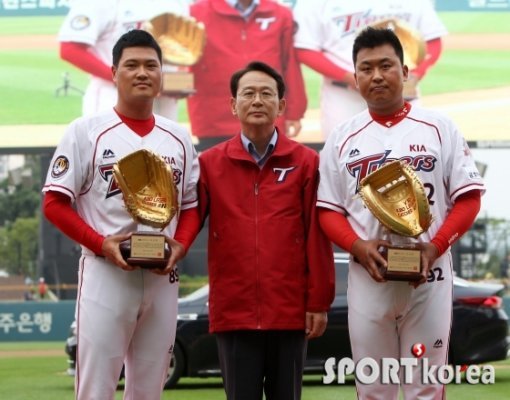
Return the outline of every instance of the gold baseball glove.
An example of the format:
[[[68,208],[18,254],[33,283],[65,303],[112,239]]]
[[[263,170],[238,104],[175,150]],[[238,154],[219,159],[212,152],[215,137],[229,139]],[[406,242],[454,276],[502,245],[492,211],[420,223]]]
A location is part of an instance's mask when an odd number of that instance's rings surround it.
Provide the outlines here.
[[[404,62],[408,67],[410,71],[414,69],[424,60],[426,53],[426,45],[420,33],[403,21],[391,18],[378,21],[370,25],[371,27],[385,29],[389,29],[393,30],[399,39],[402,45],[404,54]]]
[[[114,166],[114,177],[124,197],[124,202],[128,211],[136,222],[162,229],[168,225],[178,210],[177,197],[177,189],[174,183],[172,170],[161,157],[148,150],[143,149],[134,152],[120,159]]]
[[[366,206],[379,221],[383,225],[389,230],[402,236],[415,237],[419,235],[430,227],[432,220],[428,199],[423,184],[414,171],[407,163],[398,160],[390,162],[364,178],[360,184],[359,194]]]
[[[162,50],[164,60],[171,64],[186,66],[194,65],[200,58],[203,52],[206,38],[204,24],[191,17],[181,16],[171,13],[167,13],[156,16],[144,25],[144,29],[151,33],[159,44]]]

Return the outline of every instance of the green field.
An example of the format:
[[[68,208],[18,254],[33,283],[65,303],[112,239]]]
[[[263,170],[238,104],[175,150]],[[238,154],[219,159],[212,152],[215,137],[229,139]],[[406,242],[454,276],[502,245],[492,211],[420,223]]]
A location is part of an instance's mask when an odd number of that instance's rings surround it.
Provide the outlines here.
[[[67,366],[63,343],[0,343],[0,368],[1,398],[12,400],[60,400],[73,399],[73,379],[64,373]],[[458,385],[450,384],[447,389],[448,399],[477,400],[499,400],[507,398],[510,391],[510,360],[502,362],[491,363],[495,368],[496,383],[492,385],[470,385],[466,383]],[[221,384],[221,380],[217,378],[184,378],[175,389],[164,391],[163,399],[184,400],[219,400],[225,397]],[[356,400],[356,395],[353,379],[349,379],[345,385],[323,385],[321,375],[311,375],[304,378],[303,400]],[[53,354],[62,351],[62,355],[51,355],[32,357],[12,356],[13,349],[20,352],[43,350],[53,350]],[[119,390],[116,396],[116,400],[120,400],[123,393]],[[12,353],[6,355],[7,350]]]
[[[0,50],[0,73],[4,78],[0,83],[0,125],[35,124],[64,124],[81,114],[81,95],[71,91],[68,96],[55,97],[55,91],[63,82],[63,74],[68,71],[71,84],[83,90],[87,84],[88,76],[69,64],[60,60],[56,51]],[[429,95],[464,90],[490,88],[510,85],[510,56],[508,52],[488,50],[453,50],[444,52],[437,64],[424,79],[421,86],[422,94]],[[441,13],[441,17],[451,33],[510,33],[509,13]],[[0,21],[0,36],[24,34],[56,34],[62,21],[62,17],[2,17]],[[308,68],[304,68],[308,97],[308,107],[312,109],[318,108],[320,84],[320,77]],[[179,118],[181,122],[187,121],[185,101],[180,101]]]

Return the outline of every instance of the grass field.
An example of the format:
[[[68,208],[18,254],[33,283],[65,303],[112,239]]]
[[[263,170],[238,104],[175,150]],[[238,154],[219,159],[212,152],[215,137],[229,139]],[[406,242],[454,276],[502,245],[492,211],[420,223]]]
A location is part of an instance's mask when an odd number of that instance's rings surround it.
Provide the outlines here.
[[[37,124],[64,124],[81,114],[81,95],[71,91],[68,96],[55,97],[56,89],[63,84],[63,73],[68,71],[72,86],[85,89],[88,79],[87,75],[67,63],[60,60],[56,51],[48,50],[29,51],[25,50],[4,50],[0,49],[0,73],[4,78],[0,83],[0,125]],[[443,53],[437,64],[424,79],[421,86],[422,93],[426,95],[443,93],[462,90],[479,89],[510,85],[510,53],[491,50],[450,50]],[[508,24],[508,13],[441,13],[441,17],[451,33],[510,33],[510,24]],[[0,36],[13,35],[56,34],[62,21],[62,17],[23,17],[7,18],[0,18]],[[308,108],[318,109],[320,84],[320,76],[308,68],[304,68],[308,97]],[[179,119],[182,123],[188,119],[184,100],[179,105]]]
[[[63,349],[64,343],[0,343],[0,368],[1,398],[11,400],[60,400],[73,399],[73,379],[65,374],[66,364],[66,357]],[[458,385],[450,384],[447,389],[448,399],[477,400],[500,400],[508,398],[510,390],[510,360],[502,362],[492,363],[495,368],[496,383],[492,385],[470,385],[466,383]],[[176,389],[164,391],[163,399],[184,400],[217,400],[225,398],[220,379],[216,378],[201,379],[197,378],[186,378],[181,380]],[[332,384],[327,386],[322,384],[322,375],[311,375],[304,378],[303,400],[356,400],[355,389],[353,379],[349,379],[345,385]],[[26,356],[28,352],[41,352],[50,350],[52,355]],[[120,400],[123,393],[119,390],[116,395],[116,400]],[[62,355],[54,355],[61,351]],[[18,351],[18,355],[13,354]]]

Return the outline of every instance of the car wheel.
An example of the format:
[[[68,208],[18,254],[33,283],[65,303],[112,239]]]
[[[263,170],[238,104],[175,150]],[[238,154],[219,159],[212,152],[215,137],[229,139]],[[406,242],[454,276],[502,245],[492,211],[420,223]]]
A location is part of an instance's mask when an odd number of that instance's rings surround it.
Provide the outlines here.
[[[175,386],[182,375],[184,370],[185,363],[184,354],[178,343],[175,343],[169,365],[167,379],[163,388],[167,389],[171,388]]]

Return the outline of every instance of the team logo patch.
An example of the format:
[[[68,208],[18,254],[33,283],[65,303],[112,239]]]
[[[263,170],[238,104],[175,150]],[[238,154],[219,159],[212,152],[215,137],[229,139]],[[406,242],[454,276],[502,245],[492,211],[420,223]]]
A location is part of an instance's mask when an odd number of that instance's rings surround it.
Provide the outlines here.
[[[51,172],[51,176],[54,178],[59,178],[65,174],[69,169],[69,162],[66,156],[58,156],[55,160],[53,164]]]
[[[71,22],[70,24],[72,29],[77,30],[82,30],[90,26],[90,18],[84,15],[79,15],[75,17],[74,17]]]

